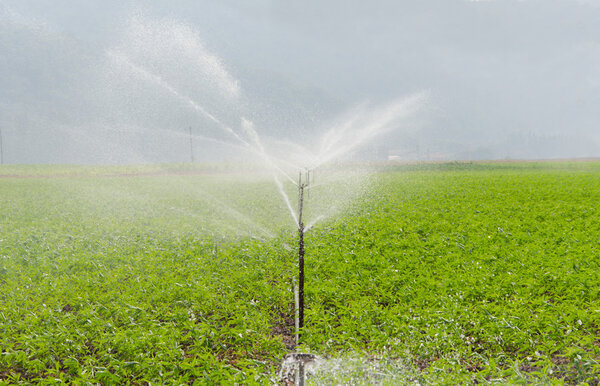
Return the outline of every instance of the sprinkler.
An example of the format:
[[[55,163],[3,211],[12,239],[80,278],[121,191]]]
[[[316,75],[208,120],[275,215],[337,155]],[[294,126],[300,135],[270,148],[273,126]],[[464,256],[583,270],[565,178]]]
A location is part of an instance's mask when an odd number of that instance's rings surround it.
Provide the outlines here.
[[[296,345],[300,344],[301,332],[304,326],[304,284],[305,280],[304,265],[305,250],[304,239],[305,228],[303,220],[304,200],[310,196],[310,183],[311,171],[307,169],[304,172],[300,171],[298,178],[298,233],[299,237],[298,252],[298,289],[294,288],[295,302]],[[300,386],[304,386],[305,382],[305,364],[314,362],[315,358],[313,354],[294,353],[286,356],[284,362],[282,369],[282,374],[287,371],[290,374],[281,376],[281,379],[287,384],[293,373],[294,384]]]
[[[307,170],[299,172],[298,189],[298,231],[299,236],[298,255],[298,294],[296,303],[297,317],[296,328],[297,344],[299,343],[301,331],[304,326],[304,283],[305,279],[304,268],[304,262],[305,252],[304,239],[305,227],[303,221],[303,215],[305,192],[306,191],[306,197],[309,198],[310,170]]]

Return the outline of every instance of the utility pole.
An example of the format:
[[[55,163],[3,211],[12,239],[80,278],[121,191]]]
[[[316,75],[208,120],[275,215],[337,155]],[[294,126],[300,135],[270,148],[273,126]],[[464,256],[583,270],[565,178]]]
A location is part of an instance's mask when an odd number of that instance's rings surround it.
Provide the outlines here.
[[[0,164],[4,164],[4,156],[3,143],[2,132],[0,127]]]
[[[190,151],[190,155],[191,163],[194,163],[193,146],[192,129],[190,125],[189,128],[189,133]]]

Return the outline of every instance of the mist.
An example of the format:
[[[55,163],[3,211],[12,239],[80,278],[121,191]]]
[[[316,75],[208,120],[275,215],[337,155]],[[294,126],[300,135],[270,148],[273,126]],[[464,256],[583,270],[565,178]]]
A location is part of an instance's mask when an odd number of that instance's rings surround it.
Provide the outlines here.
[[[356,117],[347,142],[329,150],[330,155],[354,142],[352,156],[362,159],[435,160],[575,158],[600,156],[600,39],[600,8],[592,2],[569,0],[543,1],[450,1],[398,2],[318,1],[290,2],[260,1],[250,5],[242,1],[206,2],[124,2],[24,1],[0,0],[0,123],[3,163],[65,163],[88,164],[190,162],[189,137],[192,132],[195,161],[215,162],[241,160],[251,156],[236,136],[243,132],[247,121],[274,151],[288,151],[290,143],[319,153],[326,133],[332,133],[344,117]],[[373,126],[396,101],[409,99],[420,94],[419,108],[372,131],[378,135],[365,136],[363,128]]]

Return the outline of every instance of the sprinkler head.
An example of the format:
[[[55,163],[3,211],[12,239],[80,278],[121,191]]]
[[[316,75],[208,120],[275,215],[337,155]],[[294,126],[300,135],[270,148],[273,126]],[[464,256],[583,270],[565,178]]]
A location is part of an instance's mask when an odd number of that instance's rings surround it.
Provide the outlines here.
[[[314,354],[306,353],[289,353],[291,354],[286,354],[284,357],[284,361],[285,361],[292,364],[299,363],[308,364],[314,362],[317,358],[318,357]]]

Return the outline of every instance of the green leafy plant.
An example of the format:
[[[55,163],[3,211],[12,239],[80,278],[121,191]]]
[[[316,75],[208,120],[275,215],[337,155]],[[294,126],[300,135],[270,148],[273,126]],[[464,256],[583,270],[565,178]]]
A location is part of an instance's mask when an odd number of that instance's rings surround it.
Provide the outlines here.
[[[290,286],[295,260],[287,245],[295,245],[285,207],[266,178],[216,170],[186,170],[186,174],[158,173],[152,167],[125,170],[106,168],[1,167],[0,174],[16,175],[0,180],[0,383],[19,384],[63,382],[80,383],[185,383],[201,380],[208,383],[272,383],[293,336],[293,296]],[[379,382],[538,382],[597,383],[599,370],[600,274],[598,255],[600,235],[600,163],[455,163],[435,165],[386,166],[371,177],[371,190],[343,212],[318,224],[306,234],[306,315],[302,349],[319,354],[325,363],[314,381],[335,379],[334,363],[349,363],[339,375],[342,380],[362,378]]]

